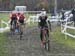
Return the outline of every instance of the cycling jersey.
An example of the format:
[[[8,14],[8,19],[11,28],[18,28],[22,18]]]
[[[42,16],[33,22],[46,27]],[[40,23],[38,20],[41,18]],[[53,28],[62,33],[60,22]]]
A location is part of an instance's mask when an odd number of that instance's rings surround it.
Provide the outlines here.
[[[19,18],[19,22],[22,24],[24,24],[24,19],[25,19],[24,15],[20,15]]]
[[[16,19],[17,21],[17,17],[16,14],[12,14],[10,18],[12,19],[10,20],[15,20]]]
[[[19,18],[19,20],[24,20],[25,19],[24,15],[20,15]]]
[[[43,27],[47,26],[47,21],[46,23],[47,17],[47,16],[42,17],[42,16],[39,17],[40,23],[39,21],[39,26]]]

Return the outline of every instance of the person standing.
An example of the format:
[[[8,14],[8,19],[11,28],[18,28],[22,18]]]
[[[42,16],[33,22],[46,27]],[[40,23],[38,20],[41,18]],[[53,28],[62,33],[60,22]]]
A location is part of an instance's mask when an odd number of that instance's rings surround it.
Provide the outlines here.
[[[72,11],[73,17],[74,27],[75,25],[75,9],[73,7]]]
[[[65,10],[64,12],[63,8],[61,12],[62,16],[61,20],[64,20],[65,18],[65,14],[64,16]]]

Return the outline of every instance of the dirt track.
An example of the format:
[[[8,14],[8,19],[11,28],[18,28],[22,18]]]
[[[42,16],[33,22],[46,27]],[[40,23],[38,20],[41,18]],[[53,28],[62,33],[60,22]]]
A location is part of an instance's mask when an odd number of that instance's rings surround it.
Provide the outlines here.
[[[34,28],[27,28],[24,33],[24,38],[23,36],[22,41],[21,39],[20,41],[18,36],[16,37],[17,36],[10,37],[10,35],[8,35],[8,43],[7,48],[8,46],[9,55],[7,56],[75,56],[75,50],[67,48],[68,47],[65,47],[61,44],[56,43],[52,38],[51,36],[50,38],[50,42],[51,46],[50,44],[51,49],[50,47],[50,52],[48,52],[42,48],[41,49],[40,43],[39,30],[38,31],[37,27],[32,27]]]

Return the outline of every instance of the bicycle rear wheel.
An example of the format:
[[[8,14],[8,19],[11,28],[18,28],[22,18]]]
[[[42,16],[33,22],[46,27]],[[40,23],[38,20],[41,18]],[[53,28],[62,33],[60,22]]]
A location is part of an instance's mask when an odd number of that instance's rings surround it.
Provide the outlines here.
[[[21,40],[23,36],[23,32],[20,32],[20,40]]]

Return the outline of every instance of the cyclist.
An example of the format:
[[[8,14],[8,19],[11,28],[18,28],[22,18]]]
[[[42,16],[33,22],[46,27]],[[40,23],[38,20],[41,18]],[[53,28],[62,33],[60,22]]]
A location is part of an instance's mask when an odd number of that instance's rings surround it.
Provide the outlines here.
[[[18,21],[20,29],[19,27],[20,30],[20,33],[23,34],[24,22],[25,17],[23,13],[20,13]]]
[[[20,13],[18,21],[19,21],[19,24],[20,22],[23,26],[25,18],[25,17],[23,13]]]
[[[13,10],[10,16],[10,22],[11,28],[9,29],[12,29],[13,21],[15,23],[14,26],[16,29],[17,19],[16,12],[14,11]]]
[[[48,28],[47,22],[47,16],[45,12],[44,12],[40,14],[42,15],[40,17],[39,15],[39,20],[38,25],[40,28],[40,34],[41,42],[41,46],[43,46],[44,40],[43,41],[42,29],[45,28]],[[47,30],[47,34],[49,38],[49,33],[48,29],[45,30]]]

